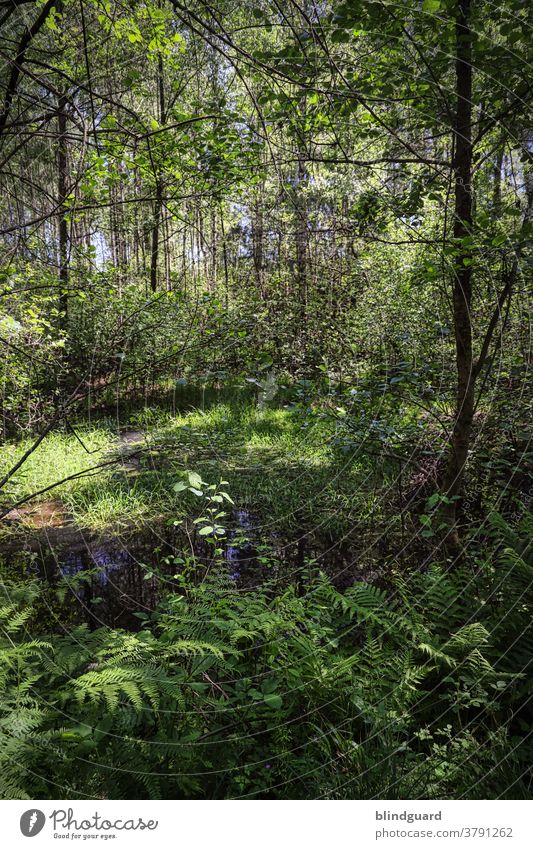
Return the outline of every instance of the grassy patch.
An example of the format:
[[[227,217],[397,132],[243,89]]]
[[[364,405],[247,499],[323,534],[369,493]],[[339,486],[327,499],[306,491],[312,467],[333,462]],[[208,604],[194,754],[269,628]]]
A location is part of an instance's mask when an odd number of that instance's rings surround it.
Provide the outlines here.
[[[53,490],[81,526],[97,528],[112,525],[148,522],[162,516],[180,518],[197,515],[202,508],[201,501],[190,493],[173,493],[173,486],[184,469],[194,469],[210,484],[225,479],[237,507],[253,510],[270,530],[280,532],[313,528],[330,533],[348,533],[357,523],[356,517],[367,516],[374,510],[370,483],[373,478],[372,461],[356,452],[343,453],[334,445],[335,423],[321,420],[309,425],[288,409],[259,409],[250,403],[218,404],[206,411],[194,410],[174,416],[153,408],[131,425],[143,430],[144,443],[121,446],[122,463],[95,476],[68,482]],[[82,441],[95,453],[89,456],[72,434],[53,434],[38,449],[14,481],[11,495],[21,496],[111,457],[119,450],[116,436],[106,426],[91,430],[79,430]],[[3,460],[5,467],[24,450],[25,445],[13,446],[9,461]]]
[[[78,428],[77,433],[85,447],[69,432],[57,432],[49,434],[25,462],[19,472],[15,474],[6,487],[6,494],[10,501],[14,502],[32,493],[50,486],[60,480],[75,474],[104,461],[116,437],[108,427],[104,425],[96,428]],[[35,442],[33,437],[17,443],[8,443],[3,446],[0,456],[0,474],[5,474],[29,448]],[[80,486],[80,481],[75,480],[66,482],[53,490],[51,494],[59,498]],[[42,495],[43,499],[51,495]]]

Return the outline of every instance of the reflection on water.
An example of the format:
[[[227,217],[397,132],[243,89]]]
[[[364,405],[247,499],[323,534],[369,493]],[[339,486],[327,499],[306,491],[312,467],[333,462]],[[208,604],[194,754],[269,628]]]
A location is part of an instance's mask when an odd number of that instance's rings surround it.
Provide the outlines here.
[[[187,580],[201,580],[213,567],[213,551],[202,537],[188,537],[181,528],[162,526],[129,534],[128,538],[97,538],[83,533],[75,527],[67,525],[61,528],[49,528],[22,536],[16,549],[1,551],[2,557],[11,572],[18,562],[27,574],[29,562],[50,588],[62,589],[63,600],[55,618],[63,621],[66,613],[69,623],[87,622],[91,628],[107,625],[138,631],[146,617],[151,615],[163,595],[169,591],[182,591],[179,575],[187,563]],[[302,576],[309,572],[325,571],[340,589],[349,586],[356,580],[375,581],[378,576],[372,565],[364,566],[347,543],[324,544],[303,532],[288,539],[265,535],[258,518],[245,509],[236,509],[233,513],[223,557],[229,585],[243,591],[262,586],[267,579],[270,587],[282,592],[289,582],[303,588]]]
[[[225,551],[225,558],[229,565],[231,570],[229,576],[232,581],[237,581],[241,578],[243,570],[253,559],[256,552],[254,547],[250,539],[253,533],[253,523],[249,511],[242,509],[236,509],[234,513],[237,528],[229,533],[228,540]]]
[[[59,587],[63,583],[66,588],[65,603],[72,621],[87,621],[92,628],[103,624],[135,630],[142,626],[142,616],[152,613],[163,593],[179,587],[175,576],[183,567],[174,563],[174,558],[179,556],[181,564],[193,557],[197,567],[197,579],[201,579],[212,557],[208,544],[200,536],[192,540],[195,551],[187,550],[187,541],[180,529],[162,526],[135,534],[130,533],[127,539],[94,537],[80,531],[71,525],[60,528],[47,528],[44,534],[29,534],[23,538],[24,553],[19,550],[4,551],[4,560],[13,562],[33,552],[34,562],[40,577],[53,587]],[[253,571],[256,551],[251,540],[254,532],[254,521],[247,510],[235,510],[233,517],[234,529],[229,531],[224,554],[229,580],[236,582]]]
[[[51,585],[56,585],[63,579],[68,591],[64,602],[68,605],[75,602],[78,609],[72,612],[78,620],[87,621],[92,628],[104,624],[136,630],[141,626],[141,620],[135,613],[150,613],[156,606],[159,594],[156,582],[145,564],[142,545],[134,547],[115,541],[86,541],[84,547],[49,550],[42,555],[42,575]],[[154,553],[147,551],[153,559]]]
[[[88,558],[79,553],[67,553],[64,558],[58,565],[60,571],[63,576],[72,576],[87,568],[87,560],[91,561],[98,569],[97,578],[100,584],[105,587],[109,582],[111,573],[116,570],[131,565],[132,558],[129,552],[125,550],[120,550],[114,553],[102,547],[93,549],[89,553],[90,557]]]

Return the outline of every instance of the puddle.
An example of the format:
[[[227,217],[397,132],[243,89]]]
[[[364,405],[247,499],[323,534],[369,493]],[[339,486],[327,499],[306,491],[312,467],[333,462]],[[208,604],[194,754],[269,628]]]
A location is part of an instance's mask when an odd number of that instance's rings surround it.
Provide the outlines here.
[[[172,590],[181,591],[176,575],[182,567],[174,563],[174,557],[182,558],[179,562],[190,561],[194,551],[196,569],[191,580],[200,580],[213,565],[211,548],[200,536],[189,537],[182,528],[162,524],[153,527],[123,531],[121,538],[87,533],[71,524],[58,502],[41,503],[37,512],[27,511],[26,515],[35,517],[35,524],[19,526],[18,533],[0,545],[0,557],[11,573],[36,574],[54,589],[64,584],[64,601],[60,610],[53,605],[53,620],[73,624],[86,621],[92,629],[104,625],[136,631],[143,625],[143,616],[150,615],[163,595]],[[370,567],[362,567],[347,544],[326,545],[303,533],[290,539],[270,536],[267,540],[261,532],[261,520],[246,509],[236,509],[233,514],[222,561],[231,586],[244,592],[268,584],[281,594],[290,582],[305,590],[305,574],[325,571],[339,588],[345,588],[357,580],[375,582],[380,576]]]
[[[49,553],[42,561],[42,576],[51,583],[56,585],[62,577],[68,590],[66,601],[70,605],[75,601],[75,616],[79,620],[88,622],[91,628],[106,625],[137,631],[142,622],[137,613],[151,614],[157,604],[159,594],[156,579],[146,576],[151,574],[140,556],[141,552],[107,540],[88,542],[84,550]]]
[[[257,554],[253,541],[255,525],[254,521],[249,511],[237,508],[234,512],[234,519],[237,526],[235,530],[231,530],[229,533],[224,556],[229,568],[229,576],[231,580],[236,582],[240,580],[247,568],[254,564]]]
[[[89,533],[75,525],[61,501],[49,500],[14,508],[5,518],[10,531],[0,542],[0,559],[11,575],[17,570],[37,574],[53,588],[63,581],[66,587],[65,604],[69,622],[86,621],[92,628],[102,624],[136,630],[143,624],[139,614],[151,614],[163,594],[180,584],[174,577],[181,567],[173,563],[173,556],[189,563],[193,554],[197,564],[196,579],[200,580],[212,564],[212,551],[201,537],[161,523],[152,527],[122,529],[121,537]],[[349,543],[329,544],[303,532],[289,538],[263,531],[261,519],[245,509],[235,509],[230,520],[222,563],[232,587],[244,591],[263,585],[266,581],[281,593],[289,583],[299,585],[305,572],[325,571],[340,588],[349,586],[356,580],[377,580],[372,565],[362,566]],[[111,451],[119,459],[116,472],[134,474],[151,451],[144,431],[132,428],[120,430]],[[175,406],[182,408],[199,402],[197,389],[178,386],[173,399]],[[217,390],[202,392],[201,406],[206,407],[212,402],[220,403],[222,393]],[[60,619],[63,611],[57,611],[54,622]]]

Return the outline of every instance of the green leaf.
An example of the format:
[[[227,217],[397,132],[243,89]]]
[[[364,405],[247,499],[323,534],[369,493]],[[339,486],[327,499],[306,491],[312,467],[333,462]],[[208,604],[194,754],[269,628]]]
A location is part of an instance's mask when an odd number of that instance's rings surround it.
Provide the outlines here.
[[[213,533],[215,529],[211,526],[203,526],[199,531],[199,535],[202,536],[206,536]]]
[[[283,704],[282,697],[275,693],[267,693],[263,695],[263,701],[270,707],[277,710],[281,708]]]
[[[440,8],[441,4],[440,0],[423,0],[422,9],[424,12],[433,13],[437,12]]]
[[[190,486],[199,490],[203,483],[201,476],[197,472],[188,471],[187,474]]]
[[[266,353],[261,353],[260,358],[259,370],[265,370],[272,366],[273,360],[271,356]]]

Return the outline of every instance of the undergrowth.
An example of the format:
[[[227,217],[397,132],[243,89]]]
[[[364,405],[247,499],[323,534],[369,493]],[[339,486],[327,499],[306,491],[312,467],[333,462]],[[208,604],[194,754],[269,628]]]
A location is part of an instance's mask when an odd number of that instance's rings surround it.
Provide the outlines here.
[[[527,664],[533,646],[530,590],[533,573],[525,524],[513,531],[499,515],[491,517],[490,544],[474,560],[451,572],[438,562],[426,570],[394,578],[387,589],[360,583],[340,594],[324,575],[307,576],[297,591],[293,586],[282,592],[267,584],[255,591],[239,592],[224,573],[215,571],[199,584],[184,584],[179,592],[167,593],[153,614],[140,614],[141,628],[136,634],[117,629],[73,627],[68,634],[42,631],[34,614],[42,588],[34,581],[4,583],[1,612],[0,793],[4,798],[336,798],[529,798],[533,749],[528,738],[526,708],[530,692]]]

